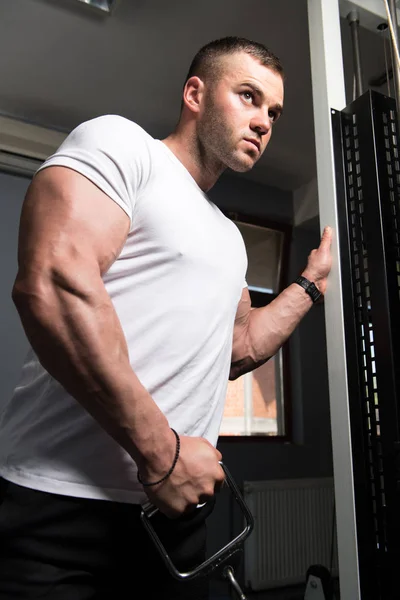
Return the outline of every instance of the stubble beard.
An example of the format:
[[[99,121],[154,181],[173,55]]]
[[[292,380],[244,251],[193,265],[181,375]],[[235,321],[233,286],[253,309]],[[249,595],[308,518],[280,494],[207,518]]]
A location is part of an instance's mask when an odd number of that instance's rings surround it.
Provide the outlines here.
[[[235,135],[232,130],[220,116],[221,113],[210,99],[206,107],[202,118],[198,125],[198,136],[205,160],[210,160],[211,156],[214,160],[215,168],[222,171],[229,168],[237,172],[245,172],[251,169],[256,161],[251,156],[246,154],[238,149],[239,138],[235,143]]]

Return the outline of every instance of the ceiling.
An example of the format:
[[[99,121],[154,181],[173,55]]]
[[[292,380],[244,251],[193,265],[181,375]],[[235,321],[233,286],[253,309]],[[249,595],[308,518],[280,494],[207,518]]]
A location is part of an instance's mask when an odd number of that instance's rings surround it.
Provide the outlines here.
[[[68,131],[84,120],[106,113],[120,114],[137,122],[155,137],[163,137],[172,130],[178,118],[182,85],[192,58],[200,47],[211,40],[228,35],[237,35],[262,42],[281,58],[286,73],[285,114],[275,127],[272,141],[266,153],[253,170],[244,177],[287,190],[294,190],[315,178],[315,157],[311,81],[306,0],[118,0],[112,16],[103,15],[74,0],[0,0],[0,112],[46,126]],[[383,43],[378,35],[362,29],[360,37],[365,80],[384,71]],[[342,32],[348,99],[352,93],[352,62],[350,32],[347,23],[342,20]]]

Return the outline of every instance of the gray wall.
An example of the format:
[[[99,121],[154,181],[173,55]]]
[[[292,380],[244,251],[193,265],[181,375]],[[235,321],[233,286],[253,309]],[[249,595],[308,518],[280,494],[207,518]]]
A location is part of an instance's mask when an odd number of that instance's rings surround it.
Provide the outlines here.
[[[24,178],[10,175],[0,172],[0,270],[2,281],[0,288],[0,374],[0,412],[3,404],[10,396],[18,379],[23,360],[28,346],[18,315],[11,299],[11,291],[17,270],[17,236],[19,219],[24,196],[30,180]]]
[[[208,193],[210,199],[222,209],[243,213],[286,223],[291,223],[293,219],[293,209],[292,192],[270,187],[248,180],[243,177],[233,174],[228,174],[222,176],[215,185]]]

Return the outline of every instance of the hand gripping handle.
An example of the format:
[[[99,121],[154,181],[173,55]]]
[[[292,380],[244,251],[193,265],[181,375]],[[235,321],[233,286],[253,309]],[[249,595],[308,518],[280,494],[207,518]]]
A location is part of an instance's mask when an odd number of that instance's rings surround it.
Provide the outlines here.
[[[240,533],[212,556],[189,572],[180,572],[176,568],[150,522],[151,517],[159,510],[154,505],[148,502],[142,506],[141,519],[157,549],[171,574],[178,580],[188,580],[207,573],[217,568],[222,562],[235,553],[238,548],[250,534],[254,526],[254,519],[245,502],[235,482],[224,464],[219,462],[225,473],[225,479],[233,496],[240,508],[245,519],[245,527]]]

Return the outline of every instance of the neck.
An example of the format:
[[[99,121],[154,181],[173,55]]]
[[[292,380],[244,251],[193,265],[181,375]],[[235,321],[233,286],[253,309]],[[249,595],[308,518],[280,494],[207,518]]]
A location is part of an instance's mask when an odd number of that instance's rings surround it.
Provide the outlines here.
[[[191,175],[201,189],[205,192],[211,189],[225,169],[225,166],[218,161],[207,156],[204,148],[197,136],[194,127],[182,126],[179,124],[174,132],[162,141],[175,155]]]

